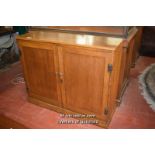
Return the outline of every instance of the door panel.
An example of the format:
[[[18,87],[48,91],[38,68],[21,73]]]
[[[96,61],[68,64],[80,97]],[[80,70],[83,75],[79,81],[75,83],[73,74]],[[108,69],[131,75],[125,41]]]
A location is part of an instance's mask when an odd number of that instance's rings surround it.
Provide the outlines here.
[[[55,53],[54,48],[49,49],[45,49],[37,47],[22,46],[22,54],[25,73],[25,77],[27,82],[28,88],[28,89],[30,96],[34,96],[34,97],[44,101],[47,101],[55,105],[60,106],[60,102],[59,91],[57,83],[56,71],[55,62]]]
[[[106,107],[107,109],[108,92],[109,74],[107,70],[107,65],[112,62],[111,61],[110,53],[105,53],[102,51],[96,51],[79,48],[61,48],[60,50],[59,48],[59,53],[60,71],[62,72],[63,76],[62,90],[64,90],[63,93],[63,99],[64,107],[70,110],[80,113],[94,114],[99,117],[103,116],[103,112]]]

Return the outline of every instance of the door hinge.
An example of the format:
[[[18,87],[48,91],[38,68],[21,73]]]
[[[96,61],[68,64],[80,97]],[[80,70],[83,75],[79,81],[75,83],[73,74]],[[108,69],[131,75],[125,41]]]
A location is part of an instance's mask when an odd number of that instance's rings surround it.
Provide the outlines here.
[[[107,115],[109,112],[108,108],[105,108],[104,111],[104,115]]]
[[[111,73],[113,69],[113,65],[112,64],[108,64],[108,72],[110,72]]]

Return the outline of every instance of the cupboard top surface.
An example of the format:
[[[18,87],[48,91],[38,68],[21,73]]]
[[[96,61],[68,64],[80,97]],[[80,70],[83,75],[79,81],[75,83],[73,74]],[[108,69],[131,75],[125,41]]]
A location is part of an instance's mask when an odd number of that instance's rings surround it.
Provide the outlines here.
[[[78,46],[82,46],[98,48],[103,49],[113,50],[121,43],[123,39],[120,38],[116,38],[104,36],[90,35],[82,34],[66,33],[62,32],[48,31],[30,31],[29,33],[19,36],[17,36],[17,40],[28,40],[32,41],[47,42],[56,43],[72,45]]]

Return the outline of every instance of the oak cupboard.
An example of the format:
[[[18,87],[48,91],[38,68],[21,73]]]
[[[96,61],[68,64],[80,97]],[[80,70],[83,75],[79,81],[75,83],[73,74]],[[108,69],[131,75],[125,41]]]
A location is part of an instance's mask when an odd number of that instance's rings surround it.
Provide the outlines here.
[[[21,51],[21,57],[28,94],[28,98],[30,102],[43,106],[61,113],[72,114],[92,114],[96,117],[89,120],[98,120],[98,126],[107,127],[111,119],[117,105],[127,84],[130,69],[132,52],[132,45],[129,49],[128,47],[132,42],[132,37],[125,41],[120,38],[115,38],[104,36],[87,35],[48,31],[32,31],[27,34],[16,37]]]

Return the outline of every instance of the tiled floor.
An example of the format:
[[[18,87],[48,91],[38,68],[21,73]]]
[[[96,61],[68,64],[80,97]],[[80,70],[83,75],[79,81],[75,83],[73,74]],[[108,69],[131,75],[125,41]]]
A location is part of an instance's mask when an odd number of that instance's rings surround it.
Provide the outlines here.
[[[55,112],[35,105],[27,102],[27,94],[25,88],[25,84],[21,83],[14,86],[10,81],[18,74],[22,72],[21,65],[16,63],[10,70],[4,72],[0,72],[0,114],[12,119],[30,128],[101,128],[94,125],[70,124],[72,125],[58,124],[58,120],[61,120],[60,114]],[[152,63],[155,63],[155,58],[144,57],[140,57],[137,63],[135,68],[131,70],[130,78],[130,82],[125,92],[121,105],[117,109],[109,126],[109,128],[155,128],[155,112],[152,111],[141,95],[138,86],[138,81],[137,77],[146,67]]]

